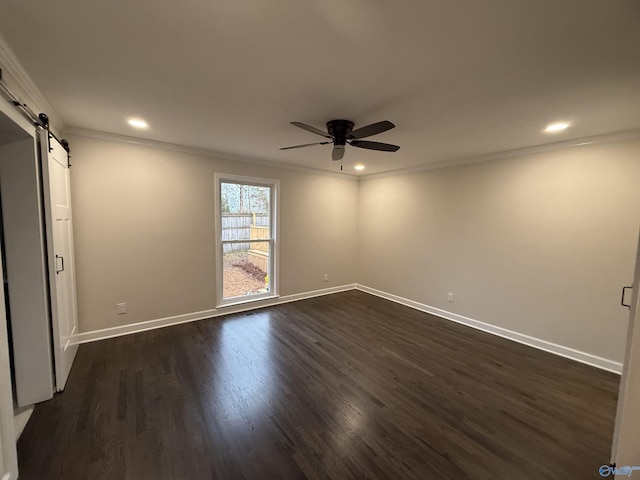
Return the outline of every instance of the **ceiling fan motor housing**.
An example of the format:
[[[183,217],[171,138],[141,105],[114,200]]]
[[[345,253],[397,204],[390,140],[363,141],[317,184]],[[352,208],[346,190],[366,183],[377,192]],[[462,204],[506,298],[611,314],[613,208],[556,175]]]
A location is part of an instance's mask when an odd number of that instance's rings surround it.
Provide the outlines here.
[[[330,120],[326,125],[328,133],[334,137],[334,146],[343,146],[346,144],[346,140],[353,128],[354,124],[353,122],[346,120]]]
[[[345,150],[346,145],[348,144],[354,147],[372,150],[394,152],[401,148],[398,146],[380,142],[360,140],[386,131],[396,127],[393,123],[387,120],[375,123],[353,130],[354,123],[348,120],[338,119],[326,123],[327,132],[301,122],[289,122],[293,125],[325,138],[325,141],[286,147],[281,147],[280,150],[287,150],[333,143],[332,156],[332,160],[342,160]]]

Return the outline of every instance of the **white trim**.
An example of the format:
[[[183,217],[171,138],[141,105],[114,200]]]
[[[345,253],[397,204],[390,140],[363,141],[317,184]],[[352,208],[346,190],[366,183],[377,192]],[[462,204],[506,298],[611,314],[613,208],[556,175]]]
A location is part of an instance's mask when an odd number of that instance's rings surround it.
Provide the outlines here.
[[[418,165],[384,172],[369,174],[360,174],[358,178],[367,179],[372,179],[436,169],[445,168],[503,159],[508,159],[516,157],[546,152],[561,150],[583,146],[634,140],[640,138],[640,129],[634,129],[614,132],[569,140],[565,141],[508,150],[448,159],[441,159],[435,163]]]
[[[0,474],[4,480],[18,479],[18,468],[14,413],[13,408],[11,370],[10,372],[9,338],[7,328],[7,319],[4,295],[0,295]],[[10,103],[0,97],[0,112],[15,122],[17,113]],[[21,128],[25,128],[23,123],[24,119],[20,117],[16,122]],[[0,249],[0,263],[3,259],[3,253]],[[30,135],[35,138],[35,127]],[[4,274],[0,274],[0,277],[4,278]],[[0,36],[0,45],[2,41]]]
[[[252,165],[257,165],[291,171],[295,171],[317,175],[331,176],[358,182],[359,176],[345,171],[340,173],[282,162],[246,157],[239,155],[212,150],[194,147],[129,136],[98,131],[76,126],[66,126],[63,133],[66,135],[73,135],[82,137],[143,146],[182,153],[201,156]]]
[[[461,315],[443,310],[395,295],[356,283],[356,289],[415,309],[498,336],[544,351],[607,371],[618,374],[622,373],[622,363],[617,362],[534,337],[493,325]]]
[[[540,339],[506,329],[433,307],[359,284],[348,284],[341,286],[289,295],[253,302],[224,306],[214,309],[141,322],[133,324],[80,333],[74,336],[73,344],[87,343],[130,334],[138,333],[163,327],[218,317],[316,297],[355,289],[403,305],[510,340],[572,360],[614,373],[618,374],[622,373],[622,364],[614,361]]]
[[[640,129],[633,129],[574,139],[565,141],[489,153],[440,160],[435,163],[426,164],[371,174],[343,171],[339,173],[325,170],[282,162],[245,157],[228,153],[147,139],[104,132],[73,126],[66,126],[63,133],[89,138],[139,145],[166,150],[255,165],[259,165],[288,170],[298,171],[311,174],[332,176],[357,181],[384,177],[483,162],[578,147],[586,145],[609,143],[636,139],[640,137]]]
[[[216,233],[215,240],[216,262],[216,280],[217,286],[216,299],[218,307],[279,297],[279,244],[278,237],[280,218],[279,201],[280,181],[276,179],[235,175],[216,172],[214,176],[215,208],[215,217]],[[236,297],[225,300],[223,293],[223,249],[226,242],[221,239],[222,225],[222,219],[221,210],[222,206],[221,195],[221,186],[223,182],[242,184],[250,186],[263,186],[269,188],[269,237],[268,242],[270,247],[269,252],[268,265],[269,291],[261,294],[254,294],[245,298]]]
[[[345,285],[273,298],[260,301],[224,306],[214,309],[151,320],[120,326],[80,333],[74,336],[73,344],[81,344],[131,334],[137,333],[178,324],[208,319],[220,316],[252,310],[336,293],[352,290],[356,289],[356,284]]]
[[[34,410],[34,405],[28,405],[30,406],[23,407],[19,409],[14,409],[14,416],[15,428],[16,442],[18,441],[32,414]]]
[[[0,112],[6,116],[18,126],[27,134],[34,138],[35,138],[36,134],[36,127],[28,121],[26,117],[21,114],[11,103],[4,98],[0,96]]]
[[[221,308],[247,304],[258,301],[275,298],[280,298],[280,296],[267,292],[260,294],[256,294],[244,296],[233,297],[227,300],[220,304],[217,308]],[[250,298],[244,298],[248,296]]]
[[[0,62],[7,74],[11,76],[16,83],[21,92],[11,92],[15,95],[24,103],[33,102],[33,105],[28,105],[36,114],[44,111],[49,117],[52,128],[57,127],[61,129],[63,125],[60,118],[19,61],[12,49],[4,37],[0,33]],[[27,98],[20,98],[20,93],[23,93]],[[5,82],[10,87],[14,87],[9,82]]]

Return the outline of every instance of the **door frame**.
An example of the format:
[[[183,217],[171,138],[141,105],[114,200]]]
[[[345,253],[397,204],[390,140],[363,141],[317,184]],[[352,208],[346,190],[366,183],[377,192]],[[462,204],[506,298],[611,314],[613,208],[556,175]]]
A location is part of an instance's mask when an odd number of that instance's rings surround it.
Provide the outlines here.
[[[15,426],[9,353],[9,344],[6,309],[4,299],[4,293],[0,297],[0,474],[3,479],[14,480],[18,479],[18,467]],[[0,112],[31,136],[35,136],[35,127],[18,113],[12,104],[0,97]],[[2,254],[0,250],[0,260],[2,260]],[[4,283],[4,274],[2,274],[3,279]]]

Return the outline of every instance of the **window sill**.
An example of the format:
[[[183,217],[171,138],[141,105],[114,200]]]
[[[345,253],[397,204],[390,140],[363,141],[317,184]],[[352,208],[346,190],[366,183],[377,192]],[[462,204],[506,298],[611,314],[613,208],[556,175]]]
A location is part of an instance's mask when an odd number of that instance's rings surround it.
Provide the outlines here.
[[[274,293],[267,294],[251,296],[251,298],[237,297],[224,301],[215,308],[219,309],[252,303],[279,298],[280,296]]]

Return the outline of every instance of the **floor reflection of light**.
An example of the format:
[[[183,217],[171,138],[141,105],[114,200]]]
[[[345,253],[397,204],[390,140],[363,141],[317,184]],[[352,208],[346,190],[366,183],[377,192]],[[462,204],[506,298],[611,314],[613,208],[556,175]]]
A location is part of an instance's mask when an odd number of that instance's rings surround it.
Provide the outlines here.
[[[255,313],[235,319],[224,320],[218,341],[214,367],[214,384],[213,399],[217,417],[229,421],[239,421],[250,424],[260,421],[259,414],[268,407],[273,391],[274,381],[272,377],[274,373],[271,345],[271,328],[269,313]]]
[[[367,426],[369,419],[368,413],[355,396],[345,396],[340,401],[335,411],[335,416],[336,422],[333,436],[336,446],[347,451],[351,451],[354,441],[360,437],[360,432]]]

